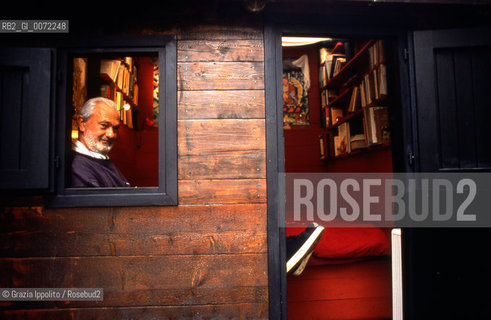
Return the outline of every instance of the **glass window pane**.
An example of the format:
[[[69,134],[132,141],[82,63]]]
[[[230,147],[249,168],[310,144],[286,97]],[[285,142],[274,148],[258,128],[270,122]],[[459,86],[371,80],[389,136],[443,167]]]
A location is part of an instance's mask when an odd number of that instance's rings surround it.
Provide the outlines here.
[[[72,143],[75,147],[71,158],[80,158],[79,152],[84,152],[84,147],[90,152],[82,154],[84,157],[99,156],[89,153],[94,152],[107,156],[129,183],[128,187],[158,187],[159,165],[158,135],[159,113],[159,67],[157,55],[121,54],[89,54],[73,57],[72,61],[71,134]],[[93,113],[92,120],[85,115],[81,117],[80,112],[83,106],[88,100],[97,97],[104,97],[114,102],[118,118],[118,125],[110,128],[97,126],[88,124],[105,120],[96,118],[96,112]],[[80,180],[86,179],[72,174],[70,187],[120,187],[120,185],[113,185],[104,178],[93,183],[81,184]],[[99,161],[89,167],[95,170],[89,174],[100,174],[99,170],[94,168],[100,164],[106,166],[107,161]],[[107,148],[97,148],[97,143],[111,145]]]

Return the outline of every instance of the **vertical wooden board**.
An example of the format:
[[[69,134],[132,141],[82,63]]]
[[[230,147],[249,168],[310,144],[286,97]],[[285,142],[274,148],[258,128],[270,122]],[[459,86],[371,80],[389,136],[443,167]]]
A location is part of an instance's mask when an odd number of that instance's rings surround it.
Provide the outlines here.
[[[455,76],[458,81],[456,85],[456,91],[455,95],[457,107],[457,123],[456,127],[458,135],[459,168],[463,169],[468,168],[473,168],[477,167],[476,155],[477,153],[476,147],[477,131],[476,133],[475,116],[474,91],[472,80],[471,54],[472,50],[456,50],[454,54]]]
[[[474,51],[472,55],[472,83],[474,90],[475,125],[477,150],[477,168],[487,168],[491,167],[491,148],[488,147],[491,145],[491,135],[487,134],[489,123],[489,119],[491,119],[491,109],[489,103],[489,91],[491,87],[491,48],[483,48]]]
[[[183,180],[179,182],[179,204],[221,204],[244,203],[266,203],[266,183],[265,179],[238,179],[236,180]]]
[[[177,56],[179,62],[202,61],[234,61],[238,62],[243,61],[264,61],[264,56],[263,41],[259,40],[183,40],[178,42],[177,47]]]
[[[178,117],[180,120],[203,119],[255,119],[259,118],[263,119],[265,116],[265,103],[263,90],[232,90],[228,91],[180,91],[178,94]]]
[[[179,62],[177,68],[177,72],[178,90],[232,90],[236,89],[245,90],[251,90],[264,89],[264,62],[243,62],[239,63],[235,62]]]
[[[436,131],[439,139],[439,145],[433,147],[439,149],[440,153],[440,157],[439,168],[458,168],[459,164],[458,141],[459,133],[457,129],[457,108],[455,96],[456,92],[455,81],[455,66],[452,52],[448,50],[439,50],[435,52],[436,74],[437,84],[438,112],[437,116],[439,121]],[[426,140],[426,137],[421,138]]]
[[[0,169],[11,171],[25,169],[25,164],[21,162],[22,148],[22,130],[23,126],[22,115],[26,108],[23,104],[27,103],[19,97],[23,97],[23,89],[26,85],[25,83],[28,78],[28,68],[17,67],[5,68],[2,66],[0,74],[0,134],[0,150],[2,150],[0,157]]]
[[[52,76],[51,71],[53,57],[51,48],[21,48],[0,49],[0,147],[2,151],[0,157],[0,190],[44,190],[49,187],[50,175],[50,162],[48,150],[50,150],[50,117]]]
[[[185,155],[202,155],[223,152],[250,150],[265,150],[265,121],[260,119],[253,119],[249,120],[214,120],[178,121],[178,153],[180,156]]]

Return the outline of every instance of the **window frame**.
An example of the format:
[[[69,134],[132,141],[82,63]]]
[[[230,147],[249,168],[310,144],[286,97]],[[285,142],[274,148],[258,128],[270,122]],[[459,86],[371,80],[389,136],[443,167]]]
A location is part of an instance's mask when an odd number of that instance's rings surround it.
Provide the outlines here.
[[[164,206],[177,205],[177,70],[177,58],[176,41],[175,36],[153,35],[151,36],[107,36],[84,38],[73,38],[63,47],[59,49],[57,60],[57,87],[55,111],[53,117],[54,124],[52,135],[54,143],[53,159],[51,168],[53,173],[52,195],[46,201],[46,207],[95,207],[124,206]],[[65,183],[69,181],[70,167],[71,139],[67,127],[71,114],[67,106],[71,105],[71,79],[70,68],[71,58],[75,55],[91,54],[89,53],[154,54],[158,54],[159,66],[159,94],[161,98],[159,102],[158,150],[158,166],[159,185],[155,187],[105,188],[69,188]]]

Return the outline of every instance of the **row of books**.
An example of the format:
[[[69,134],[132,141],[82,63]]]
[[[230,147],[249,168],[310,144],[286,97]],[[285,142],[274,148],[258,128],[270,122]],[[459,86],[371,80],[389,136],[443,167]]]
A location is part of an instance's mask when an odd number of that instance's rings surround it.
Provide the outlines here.
[[[132,57],[125,57],[120,59],[107,59],[101,60],[100,71],[102,77],[111,81],[117,86],[117,89],[121,90],[124,94],[128,96],[133,98],[137,98],[137,94],[135,94],[135,85],[137,88],[137,68]]]
[[[388,93],[386,75],[386,68],[384,64],[380,64],[369,73],[362,77],[360,83],[351,87],[349,91],[342,94],[347,95],[347,99],[338,99],[334,106],[333,100],[339,97],[335,91],[331,89],[323,89],[321,92],[321,102],[324,107],[325,105],[325,126],[328,127],[334,124],[336,124],[337,120],[360,109],[377,103],[385,98]]]
[[[326,86],[329,80],[332,78],[343,68],[347,61],[346,54],[328,54],[325,62],[321,64],[319,74],[319,82],[321,86]]]
[[[368,48],[369,62],[370,69],[378,65],[378,64],[385,63],[385,53],[384,44],[383,40],[377,40]]]
[[[338,96],[338,92],[335,90],[327,88],[323,88],[321,91],[321,106],[324,107],[326,106]]]
[[[351,96],[349,104],[347,108],[347,112],[353,112],[360,107],[366,107],[386,97],[388,93],[386,73],[386,66],[383,64],[379,64],[376,68],[371,69],[370,73],[364,75],[359,85],[354,86],[351,92]]]
[[[359,149],[366,148],[370,146],[389,143],[390,139],[388,108],[383,106],[367,107],[363,111],[363,133],[355,132],[351,132],[350,122],[345,122],[338,125],[336,134],[333,132],[327,132],[319,137],[321,159],[325,159],[345,155]]]
[[[353,112],[360,107],[365,107],[376,101],[386,97],[388,93],[386,72],[387,73],[385,64],[379,64],[379,65],[363,76],[357,85],[353,85],[351,88],[349,103],[346,108],[348,112]],[[323,88],[321,91],[321,104],[323,107],[327,106],[339,96],[338,92],[336,90],[328,88]]]
[[[329,80],[336,76],[336,75],[344,66],[347,62],[349,58],[346,53],[345,49],[346,44],[342,42],[337,42],[333,48],[328,48],[324,47],[320,48],[319,52],[320,58],[319,83],[321,87],[326,86]]]

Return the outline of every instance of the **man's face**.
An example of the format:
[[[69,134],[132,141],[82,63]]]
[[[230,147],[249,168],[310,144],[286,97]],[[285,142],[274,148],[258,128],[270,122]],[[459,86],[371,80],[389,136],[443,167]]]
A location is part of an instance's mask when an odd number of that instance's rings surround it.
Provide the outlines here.
[[[103,103],[98,103],[94,108],[93,114],[87,121],[83,121],[80,117],[78,121],[81,134],[80,141],[91,151],[106,155],[111,149],[116,138],[120,124],[120,120],[117,111]]]

